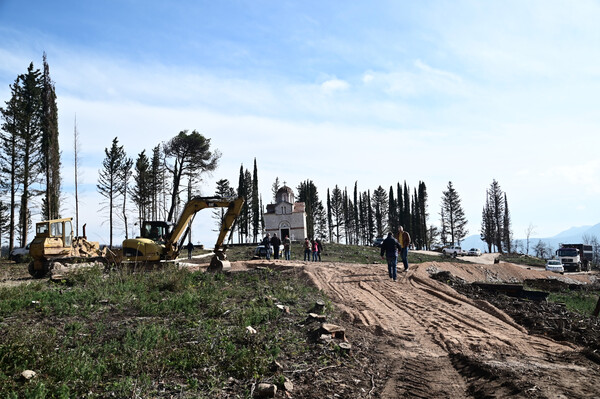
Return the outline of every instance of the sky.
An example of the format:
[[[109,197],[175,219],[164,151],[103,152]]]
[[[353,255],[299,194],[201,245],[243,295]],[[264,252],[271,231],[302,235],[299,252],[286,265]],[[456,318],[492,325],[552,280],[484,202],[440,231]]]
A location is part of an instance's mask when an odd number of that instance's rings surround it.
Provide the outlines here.
[[[401,1],[176,1],[32,1],[0,0],[0,106],[10,99],[10,86],[31,62],[40,69],[45,51],[57,92],[64,200],[61,216],[74,216],[73,132],[76,124],[80,142],[80,224],[87,223],[88,238],[108,243],[108,217],[96,188],[105,150],[116,136],[131,159],[186,130],[198,130],[222,153],[218,169],[203,178],[202,195],[214,195],[217,179],[228,179],[236,188],[241,166],[251,171],[256,158],[260,191],[265,204],[272,200],[271,186],[277,177],[295,190],[301,181],[313,180],[324,203],[328,189],[339,187],[364,191],[406,183],[412,189],[422,180],[427,186],[429,223],[438,226],[442,193],[450,181],[459,194],[467,218],[469,234],[479,234],[486,191],[495,178],[507,196],[514,238],[524,237],[529,226],[534,226],[533,236],[549,237],[575,226],[593,225],[600,222],[600,179],[598,94],[600,90],[600,1]],[[216,236],[214,222],[205,214],[195,221],[193,240],[210,246]],[[118,243],[125,235],[119,230],[113,240]]]

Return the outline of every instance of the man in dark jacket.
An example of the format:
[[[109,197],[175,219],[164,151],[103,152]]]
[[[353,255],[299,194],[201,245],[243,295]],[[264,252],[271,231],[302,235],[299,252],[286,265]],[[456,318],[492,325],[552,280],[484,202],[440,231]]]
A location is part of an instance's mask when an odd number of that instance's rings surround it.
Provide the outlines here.
[[[380,253],[382,259],[384,259],[384,253],[385,253],[388,266],[388,273],[390,278],[395,282],[397,279],[397,272],[398,250],[402,248],[397,240],[393,236],[391,232],[389,232],[387,237],[382,243]]]
[[[270,260],[271,250],[271,238],[269,233],[267,233],[262,242],[266,252],[266,259],[269,260]]]
[[[275,232],[273,236],[271,239],[271,243],[274,253],[274,259],[279,259],[279,249],[281,244],[281,240],[278,238],[276,233]]]

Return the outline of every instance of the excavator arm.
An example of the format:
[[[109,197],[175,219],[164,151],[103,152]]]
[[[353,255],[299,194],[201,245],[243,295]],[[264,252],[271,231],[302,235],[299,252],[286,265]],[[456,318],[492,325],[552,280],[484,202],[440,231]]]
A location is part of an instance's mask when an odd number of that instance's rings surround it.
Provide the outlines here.
[[[178,255],[185,239],[187,236],[189,223],[197,212],[206,208],[227,208],[217,241],[214,249],[215,255],[211,264],[215,263],[215,268],[222,270],[219,264],[220,261],[225,268],[229,265],[224,263],[226,258],[224,252],[223,243],[227,235],[230,231],[241,211],[244,201],[243,197],[233,198],[203,197],[195,197],[186,204],[179,218],[165,244],[166,255],[167,259],[175,259]]]

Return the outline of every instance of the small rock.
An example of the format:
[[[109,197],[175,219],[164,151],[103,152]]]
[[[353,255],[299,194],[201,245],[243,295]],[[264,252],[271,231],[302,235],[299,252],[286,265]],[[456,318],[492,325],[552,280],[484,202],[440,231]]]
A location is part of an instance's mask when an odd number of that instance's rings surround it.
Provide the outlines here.
[[[330,334],[321,334],[318,340],[321,343],[327,343],[331,342],[333,338],[332,337]]]
[[[273,384],[261,383],[259,383],[254,393],[254,397],[263,398],[270,398],[275,397],[277,390],[277,386]]]
[[[252,326],[247,326],[246,329],[248,333],[252,334],[256,334],[257,333],[257,329],[256,331]]]
[[[21,375],[22,377],[27,380],[31,380],[33,378],[37,375],[35,371],[31,370],[26,370],[21,373]]]
[[[287,392],[292,392],[294,388],[294,386],[292,382],[288,379],[286,378],[283,385],[283,389]]]
[[[290,312],[290,310],[288,306],[284,306],[284,305],[279,304],[277,305],[276,305],[278,309],[282,310],[284,312],[289,314]]]

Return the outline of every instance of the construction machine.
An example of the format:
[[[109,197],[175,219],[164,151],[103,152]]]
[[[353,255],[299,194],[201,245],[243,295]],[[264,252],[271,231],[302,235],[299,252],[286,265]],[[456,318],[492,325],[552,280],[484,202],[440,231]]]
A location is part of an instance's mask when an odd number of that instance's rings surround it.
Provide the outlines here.
[[[176,224],[172,226],[168,223],[163,221],[142,221],[140,237],[123,240],[123,263],[152,263],[174,261],[178,256],[188,235],[191,223],[196,213],[203,209],[210,208],[227,208],[214,249],[214,254],[207,271],[218,272],[230,270],[230,264],[226,259],[224,243],[227,234],[231,231],[244,203],[244,198],[193,197],[185,206]]]
[[[29,253],[32,259],[29,265],[29,272],[33,277],[38,278],[44,277],[48,272],[52,271],[57,263],[64,264],[68,264],[84,262],[93,262],[98,261],[103,263],[107,263],[106,255],[105,251],[101,250],[98,242],[88,241],[85,236],[85,225],[84,227],[84,237],[73,237],[72,218],[63,218],[38,222],[36,225],[36,236],[29,246]]]

